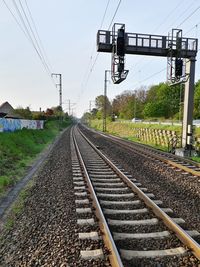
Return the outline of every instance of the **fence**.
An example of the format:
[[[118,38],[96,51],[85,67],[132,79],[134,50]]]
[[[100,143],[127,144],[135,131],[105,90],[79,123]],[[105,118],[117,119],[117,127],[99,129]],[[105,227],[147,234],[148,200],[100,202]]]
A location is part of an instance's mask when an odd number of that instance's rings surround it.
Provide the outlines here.
[[[179,147],[181,146],[180,142],[180,138],[175,131],[167,130],[154,129],[146,128],[135,128],[134,131],[135,132],[134,136],[143,141],[147,143],[152,143],[156,145],[158,145],[168,147],[169,152],[170,151],[177,147]]]

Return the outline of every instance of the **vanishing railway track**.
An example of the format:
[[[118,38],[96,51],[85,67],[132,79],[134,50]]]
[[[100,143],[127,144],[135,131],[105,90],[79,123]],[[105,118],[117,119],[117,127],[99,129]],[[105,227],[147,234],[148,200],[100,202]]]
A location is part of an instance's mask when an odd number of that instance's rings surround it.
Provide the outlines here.
[[[168,208],[150,192],[134,179],[123,169],[107,158],[75,127],[73,131],[72,156],[72,162],[74,187],[76,198],[78,222],[80,226],[79,237],[84,240],[99,240],[103,238],[105,246],[101,243],[89,250],[81,250],[80,255],[87,260],[94,257],[108,257],[112,266],[198,266],[198,259],[200,259],[200,246],[194,239],[200,235],[197,231],[187,230],[183,230],[184,224],[184,220],[176,217],[172,210]],[[100,230],[94,231],[94,226],[98,223]],[[93,211],[94,210],[97,219],[94,218]]]
[[[200,164],[191,160],[187,158],[183,158],[170,153],[159,150],[156,149],[147,145],[144,145],[139,143],[133,142],[126,140],[122,140],[122,139],[115,136],[108,135],[100,132],[97,133],[104,137],[111,140],[124,148],[144,156],[145,157],[153,159],[154,157],[155,161],[160,161],[169,165],[173,168],[176,168],[194,176],[199,176],[200,178]],[[95,133],[95,130],[90,129],[90,131],[94,131]]]

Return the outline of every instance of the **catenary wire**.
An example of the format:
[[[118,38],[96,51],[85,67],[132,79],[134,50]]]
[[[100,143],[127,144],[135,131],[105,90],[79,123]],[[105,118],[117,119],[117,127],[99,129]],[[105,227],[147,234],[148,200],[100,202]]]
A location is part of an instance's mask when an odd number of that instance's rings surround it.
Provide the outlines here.
[[[85,87],[86,87],[88,83],[90,78],[95,66],[98,59],[100,53],[98,52],[95,57],[93,62],[91,68],[88,67],[89,72],[88,73],[86,80],[86,81],[83,87]],[[114,14],[112,18],[109,26],[108,29],[109,30],[114,19],[117,13],[119,8],[122,1],[123,0],[120,0],[118,3],[118,4],[115,10]],[[106,9],[104,13],[104,16],[103,16],[105,20],[105,15],[107,11],[108,5],[110,3],[107,3]],[[81,95],[83,91],[84,89],[84,88],[81,91]],[[103,19],[101,24],[103,25]],[[109,0],[108,2],[110,2]],[[92,56],[91,57],[92,59]]]
[[[16,17],[16,16],[9,6],[6,2],[7,1],[3,0],[3,2],[7,8],[17,24],[20,28],[28,40],[32,45],[38,56],[45,70],[49,77],[49,71],[46,66],[35,44],[25,23],[22,15],[15,1],[16,0],[12,0],[13,3],[16,11],[18,15],[19,19],[19,21]],[[50,75],[51,80],[55,87],[55,83],[52,79]],[[21,24],[20,22],[21,20]]]
[[[45,57],[44,59],[43,53],[41,49],[35,34],[33,30],[27,15],[21,2],[21,0],[19,0],[19,1],[21,8],[22,11],[26,20],[28,26],[30,30],[29,32],[31,36],[31,33],[33,38],[32,39],[39,52],[42,59],[44,63],[49,74],[51,75],[51,71],[47,63],[46,62]]]
[[[120,0],[115,11],[109,26],[108,29],[109,30],[112,24],[117,13],[120,6],[122,0]]]
[[[199,6],[189,14],[177,27],[178,28],[180,26],[186,21],[194,14],[200,9],[200,6]],[[159,72],[155,72],[157,73],[153,74],[146,79],[143,80],[138,83],[140,83],[145,81],[153,77],[163,71],[164,69]],[[185,11],[181,14],[185,13],[186,9]],[[195,2],[194,0],[192,4]],[[178,3],[177,8],[179,5]],[[196,25],[193,27],[194,28]],[[137,63],[139,63],[138,61]]]
[[[87,78],[87,82],[88,82],[91,74],[96,64],[97,60],[99,56],[99,52],[97,53],[91,68],[90,67],[89,78]],[[109,30],[115,17],[117,13],[119,8],[122,1],[123,0],[120,0],[116,8],[116,9],[112,18],[109,26],[108,29]]]
[[[24,29],[23,28],[20,23],[17,19],[15,15],[12,11],[10,7],[8,5],[5,0],[3,0],[3,2],[8,10],[9,10],[10,13],[13,17],[15,21],[18,25],[24,34],[25,34],[26,38],[30,41],[28,36]]]
[[[49,59],[45,50],[42,42],[40,37],[35,23],[30,9],[28,5],[27,0],[25,0],[25,4],[27,9],[32,22],[33,26],[39,42],[42,50],[47,62],[51,69],[52,69],[52,67],[50,63]]]
[[[179,27],[193,15],[200,9],[200,6],[198,6],[195,10],[186,17],[177,27],[178,28]]]
[[[86,86],[89,79],[90,74],[92,67],[90,67],[93,57],[95,48],[96,45],[94,44],[90,58],[90,59],[87,69],[86,67],[86,71],[84,77],[85,79],[86,75],[87,75],[86,82],[85,81],[85,86]],[[100,24],[100,28],[101,28],[104,22],[105,18],[108,8],[109,4],[110,4],[110,0],[107,1],[109,2],[107,2],[105,10]],[[94,63],[95,65],[98,57],[98,55],[99,54],[98,52],[95,58]],[[87,74],[88,73],[88,76]]]

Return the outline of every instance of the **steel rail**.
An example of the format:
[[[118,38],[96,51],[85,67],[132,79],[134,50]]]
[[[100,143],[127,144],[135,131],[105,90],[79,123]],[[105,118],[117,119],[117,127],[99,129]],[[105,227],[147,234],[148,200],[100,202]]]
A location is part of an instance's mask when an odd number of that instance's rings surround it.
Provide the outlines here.
[[[76,151],[85,176],[86,180],[92,200],[92,202],[95,208],[95,213],[99,221],[99,225],[100,229],[103,234],[102,238],[103,238],[105,244],[109,250],[110,251],[109,258],[110,262],[113,267],[123,267],[123,263],[122,262],[114,241],[111,234],[105,218],[98,200],[97,198],[92,184],[83,159],[76,140],[74,132],[73,133],[73,139]]]
[[[171,218],[164,212],[147,196],[123,173],[102,153],[98,150],[84,134],[79,129],[80,133],[91,146],[101,157],[103,159],[109,164],[114,171],[118,173],[118,174],[129,187],[144,201],[147,206],[151,208],[154,213],[163,221],[165,225],[173,231],[177,236],[187,247],[191,249],[194,255],[200,260],[200,246],[191,236],[187,234],[187,232],[174,222],[172,218]]]
[[[187,167],[188,166],[184,166],[179,163],[173,161],[173,160],[167,159],[163,157],[163,154],[166,154],[166,158],[168,155],[169,154],[163,151],[161,152],[151,147],[126,140],[127,141],[122,140],[118,137],[107,135],[97,132],[99,134],[106,137],[106,138],[110,138],[111,140],[124,146],[130,150],[135,152],[138,153],[138,151],[142,152],[145,154],[150,155],[159,160],[179,169],[181,169],[186,172],[191,173],[192,175],[200,177],[200,172]],[[199,164],[188,159],[182,158],[178,156],[174,156],[174,160],[177,160],[184,161],[188,163],[192,164],[198,168],[200,168],[200,164]],[[133,145],[134,143],[137,147],[138,148],[134,148],[127,145],[129,144]],[[143,146],[146,150],[145,152],[142,150]],[[154,153],[152,155],[152,151],[156,153]]]

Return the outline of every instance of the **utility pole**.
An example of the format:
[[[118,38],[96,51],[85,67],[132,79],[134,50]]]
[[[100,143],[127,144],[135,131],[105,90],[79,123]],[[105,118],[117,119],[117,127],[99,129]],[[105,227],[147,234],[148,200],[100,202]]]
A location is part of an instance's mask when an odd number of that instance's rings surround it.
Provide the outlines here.
[[[92,113],[91,115],[92,102],[94,102],[94,100],[90,100],[89,103],[89,110],[90,114],[89,121],[89,125],[91,125],[91,117]]]
[[[68,104],[69,114],[70,116],[71,111],[70,100],[68,100]]]
[[[107,128],[106,130],[106,121],[107,109],[106,105],[107,107],[106,103],[107,105],[106,101],[107,97],[107,80],[108,82],[107,77],[107,73],[108,73],[112,72],[109,70],[105,70],[105,74],[104,85],[104,102],[103,117],[103,132],[106,132]]]
[[[59,129],[61,130],[62,112],[63,111],[62,106],[62,74],[60,74],[52,73],[51,76],[53,77],[55,76],[56,78],[59,77],[59,81],[60,82],[56,83],[56,87],[59,87],[59,105],[60,109],[59,116]]]
[[[136,92],[138,91],[134,90],[135,94],[134,108],[134,117],[136,121]]]
[[[69,114],[68,112],[69,116],[70,116],[72,109],[73,106],[77,104],[75,103],[71,103],[71,100],[69,99],[65,100],[68,102],[68,109],[67,107]],[[65,104],[67,104],[66,101]]]
[[[90,99],[89,104],[89,111],[91,112],[92,99],[91,101]]]
[[[56,78],[59,77],[59,83],[56,83],[56,87],[59,87],[59,105],[61,108],[62,110],[62,74],[52,73],[51,76],[54,77],[55,75]]]

